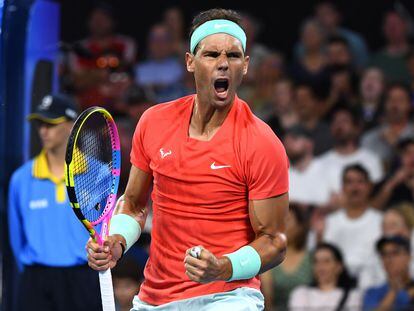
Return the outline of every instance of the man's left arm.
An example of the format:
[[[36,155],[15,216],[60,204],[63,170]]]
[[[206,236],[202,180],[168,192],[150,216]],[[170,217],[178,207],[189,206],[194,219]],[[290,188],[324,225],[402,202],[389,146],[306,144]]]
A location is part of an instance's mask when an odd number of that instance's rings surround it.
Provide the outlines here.
[[[287,239],[285,233],[286,221],[289,205],[288,194],[286,193],[279,196],[267,199],[250,201],[249,208],[249,213],[251,224],[256,235],[255,239],[252,243],[248,244],[255,249],[259,255],[261,260],[260,274],[278,265],[284,260],[287,246]]]

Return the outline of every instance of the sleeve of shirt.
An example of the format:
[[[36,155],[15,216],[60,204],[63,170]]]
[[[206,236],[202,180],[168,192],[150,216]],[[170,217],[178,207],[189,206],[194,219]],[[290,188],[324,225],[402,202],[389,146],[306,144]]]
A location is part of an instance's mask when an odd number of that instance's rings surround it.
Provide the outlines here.
[[[289,189],[289,184],[288,173],[289,163],[284,146],[274,134],[270,128],[265,128],[265,131],[256,137],[252,137],[251,142],[251,146],[249,146],[248,154],[247,181],[249,196],[249,200],[259,200],[272,197],[286,193]]]
[[[23,269],[23,265],[20,261],[20,255],[24,247],[25,239],[23,228],[21,211],[21,207],[19,201],[19,195],[18,190],[20,185],[19,184],[17,176],[14,174],[12,177],[9,188],[8,199],[8,211],[9,239],[11,247],[13,253],[18,267],[21,272]]]
[[[148,111],[146,111],[141,117],[136,127],[133,137],[131,154],[130,155],[130,160],[133,165],[146,172],[151,174],[150,163],[150,158],[145,147],[145,140],[148,120]]]

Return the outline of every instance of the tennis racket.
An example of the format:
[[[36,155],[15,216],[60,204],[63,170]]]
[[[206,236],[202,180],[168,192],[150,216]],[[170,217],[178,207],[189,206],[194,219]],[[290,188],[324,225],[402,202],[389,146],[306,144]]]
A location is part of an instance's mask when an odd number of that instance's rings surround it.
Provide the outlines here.
[[[91,107],[80,114],[73,126],[67,145],[65,161],[65,182],[70,203],[75,214],[88,231],[91,237],[102,246],[107,235],[110,220],[115,206],[120,174],[120,142],[116,125],[112,117],[108,111],[100,107]],[[111,271],[109,269],[99,273],[99,277],[103,311],[115,311],[115,307]],[[97,233],[100,227],[100,234]]]

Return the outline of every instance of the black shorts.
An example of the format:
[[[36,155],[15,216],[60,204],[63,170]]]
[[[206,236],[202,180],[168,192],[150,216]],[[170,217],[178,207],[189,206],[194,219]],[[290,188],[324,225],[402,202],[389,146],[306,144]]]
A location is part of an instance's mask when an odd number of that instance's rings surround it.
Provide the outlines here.
[[[86,265],[71,267],[55,267],[37,266],[26,266],[20,279],[19,288],[17,295],[17,311],[37,310],[48,311],[101,311],[102,309],[98,273],[90,268]]]

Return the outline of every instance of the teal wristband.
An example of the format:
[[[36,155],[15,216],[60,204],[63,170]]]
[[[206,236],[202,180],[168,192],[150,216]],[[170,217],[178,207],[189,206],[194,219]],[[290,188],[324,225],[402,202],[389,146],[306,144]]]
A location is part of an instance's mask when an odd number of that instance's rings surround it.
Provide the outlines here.
[[[255,277],[259,273],[261,266],[261,260],[260,256],[256,250],[252,247],[247,245],[232,253],[224,255],[230,259],[232,266],[233,271],[232,276],[228,281],[240,280],[245,279],[249,279]]]
[[[125,238],[126,242],[126,247],[125,252],[137,241],[141,233],[141,229],[139,223],[132,217],[126,214],[118,214],[113,216],[111,220],[110,225],[109,235],[117,234],[121,235]]]

